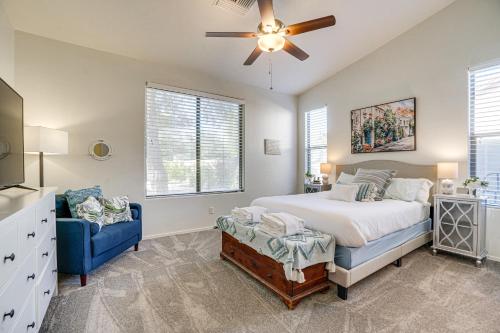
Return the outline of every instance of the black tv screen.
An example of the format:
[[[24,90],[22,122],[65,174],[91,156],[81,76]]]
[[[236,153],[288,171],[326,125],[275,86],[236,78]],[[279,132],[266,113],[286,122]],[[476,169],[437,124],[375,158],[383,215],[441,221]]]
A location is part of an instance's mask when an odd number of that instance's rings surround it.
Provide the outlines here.
[[[23,120],[23,98],[18,94],[4,81],[0,78],[0,188],[20,184],[24,182],[24,152],[23,131],[24,127]]]

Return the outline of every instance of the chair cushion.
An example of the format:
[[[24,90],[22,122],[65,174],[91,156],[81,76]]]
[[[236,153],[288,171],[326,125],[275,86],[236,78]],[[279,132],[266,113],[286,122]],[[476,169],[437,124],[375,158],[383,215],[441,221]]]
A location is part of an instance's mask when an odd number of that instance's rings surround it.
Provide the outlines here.
[[[100,232],[94,235],[91,240],[92,250],[92,256],[97,256],[117,246],[135,236],[140,234],[141,230],[141,223],[137,220],[129,222],[122,222],[110,225],[103,226]]]
[[[55,204],[56,208],[56,218],[70,218],[72,217],[66,197],[64,194],[57,194],[56,196],[56,200]]]

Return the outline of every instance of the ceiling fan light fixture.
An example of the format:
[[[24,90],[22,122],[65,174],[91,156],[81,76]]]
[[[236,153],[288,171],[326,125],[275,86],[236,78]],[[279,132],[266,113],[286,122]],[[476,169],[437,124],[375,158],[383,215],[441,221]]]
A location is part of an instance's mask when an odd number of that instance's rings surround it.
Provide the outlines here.
[[[281,50],[284,47],[285,43],[285,39],[282,35],[275,33],[271,33],[269,34],[265,34],[259,37],[258,44],[259,47],[262,51],[267,52],[273,52]]]

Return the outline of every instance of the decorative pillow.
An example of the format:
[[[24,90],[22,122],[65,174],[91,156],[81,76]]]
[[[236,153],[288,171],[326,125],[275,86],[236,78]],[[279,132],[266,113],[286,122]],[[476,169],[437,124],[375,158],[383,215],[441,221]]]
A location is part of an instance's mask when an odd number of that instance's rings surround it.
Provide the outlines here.
[[[376,185],[372,183],[361,183],[356,185],[360,186],[359,187],[356,197],[356,201],[366,202],[370,202],[375,201],[378,192],[377,189]]]
[[[413,201],[418,201],[423,203],[427,202],[430,194],[430,190],[433,184],[430,180],[423,178],[393,178],[390,183],[389,187],[387,189],[384,197],[387,198],[406,201],[410,202]]]
[[[101,187],[97,185],[96,187],[78,190],[72,191],[74,190],[67,190],[64,194],[66,197],[71,214],[72,218],[79,218],[76,210],[76,206],[84,202],[87,198],[91,196],[98,199],[102,197],[102,192]]]
[[[84,202],[76,205],[76,207],[78,218],[83,219],[96,224],[99,226],[99,232],[104,222],[104,208],[96,198],[90,195]]]
[[[342,172],[341,173],[336,182],[338,184],[343,184],[345,185],[352,184],[354,179],[354,175],[349,174]]]
[[[118,196],[110,199],[102,198],[100,200],[101,205],[104,207],[104,224],[108,225],[116,223],[121,222],[133,221],[130,208],[128,196]]]
[[[330,192],[330,199],[335,200],[350,202],[354,202],[356,200],[356,196],[358,192],[358,185],[356,184],[348,185],[338,184],[334,184]]]
[[[359,168],[357,171],[353,181],[353,183],[373,183],[377,188],[377,195],[375,200],[380,200],[384,197],[385,191],[389,185],[391,180],[397,172],[393,170],[387,170],[365,169]]]

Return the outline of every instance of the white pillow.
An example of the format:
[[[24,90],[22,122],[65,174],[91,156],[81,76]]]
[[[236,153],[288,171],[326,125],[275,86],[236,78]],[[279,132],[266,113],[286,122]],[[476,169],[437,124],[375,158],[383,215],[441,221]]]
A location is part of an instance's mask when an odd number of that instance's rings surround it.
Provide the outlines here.
[[[355,176],[353,175],[342,172],[341,173],[336,182],[338,184],[343,184],[345,185],[352,184]]]
[[[430,189],[433,185],[433,184],[430,180],[422,178],[393,178],[390,183],[390,184],[385,193],[384,198],[394,199],[399,200],[411,202],[412,201],[416,201],[424,203],[428,201]]]
[[[334,184],[330,192],[330,199],[335,200],[350,202],[354,202],[355,201],[359,186],[354,184],[350,185],[338,184]]]

